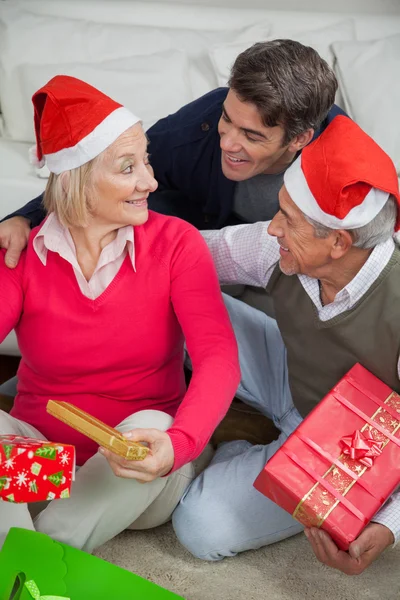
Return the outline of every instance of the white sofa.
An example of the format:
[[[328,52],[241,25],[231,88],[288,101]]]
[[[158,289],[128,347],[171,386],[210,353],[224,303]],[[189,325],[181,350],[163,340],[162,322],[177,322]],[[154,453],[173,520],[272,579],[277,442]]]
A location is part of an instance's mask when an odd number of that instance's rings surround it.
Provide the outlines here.
[[[271,11],[266,9],[236,9],[128,0],[0,0],[0,106],[2,114],[0,140],[0,219],[43,191],[46,181],[46,171],[36,172],[28,162],[28,149],[34,141],[32,113],[30,99],[32,93],[57,73],[70,74],[84,79],[108,93],[140,115],[147,127],[162,117],[209,90],[226,83],[230,66],[238,53],[256,41],[281,37],[291,37],[314,47],[334,66],[340,85],[337,102],[390,153],[400,172],[400,129],[397,125],[397,112],[400,108],[400,15],[347,14],[318,12]],[[0,347],[0,354],[19,354],[13,333]]]

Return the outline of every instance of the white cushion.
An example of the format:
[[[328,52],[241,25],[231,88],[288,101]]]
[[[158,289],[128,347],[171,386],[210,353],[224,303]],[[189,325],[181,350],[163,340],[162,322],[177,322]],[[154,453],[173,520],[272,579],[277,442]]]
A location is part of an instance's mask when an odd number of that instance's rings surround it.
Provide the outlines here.
[[[15,140],[24,140],[24,131],[20,126],[20,117],[22,108],[20,82],[16,71],[21,64],[55,64],[61,66],[65,64],[96,63],[119,58],[146,55],[176,49],[186,52],[192,62],[190,77],[194,97],[203,93],[216,86],[215,76],[207,54],[209,46],[221,39],[226,42],[236,39],[250,41],[266,34],[270,29],[265,25],[257,25],[242,30],[218,31],[197,31],[127,25],[97,23],[43,15],[34,14],[11,3],[0,1],[0,101],[8,136]]]
[[[13,356],[20,356],[21,354],[19,350],[17,341],[15,331],[13,330],[0,345],[0,354],[4,355]]]
[[[188,58],[184,53],[177,50],[168,51],[147,56],[125,58],[121,60],[92,64],[79,63],[60,65],[22,65],[18,70],[20,80],[19,85],[21,92],[21,114],[14,110],[14,115],[19,121],[19,136],[26,141],[35,141],[33,122],[33,111],[31,101],[32,94],[58,73],[73,76],[83,80],[99,89],[128,108],[142,119],[144,128],[148,128],[160,118],[179,109],[181,105],[191,101],[192,95],[188,73]]]
[[[298,41],[302,44],[313,47],[332,67],[334,60],[333,54],[329,46],[335,41],[355,39],[354,24],[352,19],[347,20],[315,31],[304,32],[300,31],[286,31],[282,29],[273,29],[268,38],[260,39],[253,41],[266,41],[280,38],[283,39],[292,39]],[[245,43],[239,42],[240,43],[220,44],[213,47],[210,52],[210,57],[214,66],[219,85],[225,85],[229,77],[230,70],[238,54],[248,47]]]
[[[274,28],[272,32],[273,38],[270,39],[285,38],[296,40],[307,46],[314,48],[325,61],[332,67],[334,63],[334,56],[330,47],[333,42],[340,41],[354,40],[356,38],[355,33],[355,24],[353,19],[348,19],[320,29],[309,31],[289,30]]]
[[[343,42],[333,44],[333,50],[337,59],[336,71],[343,92],[346,110],[353,119],[390,155],[396,166],[397,171],[400,175],[400,129],[398,124],[400,107],[400,34],[385,39],[374,41],[365,41]]]
[[[28,155],[29,144],[14,142],[0,138],[0,220],[8,214],[15,211],[36,196],[43,192],[46,182],[36,176],[33,167],[29,164]]]
[[[337,22],[341,19],[355,18],[356,39],[375,39],[389,36],[400,32],[400,14],[384,10],[389,3],[394,7],[398,0],[384,0],[379,14],[368,11],[367,5],[379,6],[379,0],[350,0],[345,7],[343,1],[336,3],[316,0],[301,2],[294,0],[269,1],[253,0],[245,3],[236,1],[220,0],[215,2],[196,0],[172,0],[155,2],[147,0],[4,0],[19,4],[36,13],[55,15],[68,18],[93,20],[106,23],[120,23],[156,27],[169,27],[202,30],[224,31],[228,29],[235,29],[266,20],[282,29],[289,31],[302,31],[315,30]]]

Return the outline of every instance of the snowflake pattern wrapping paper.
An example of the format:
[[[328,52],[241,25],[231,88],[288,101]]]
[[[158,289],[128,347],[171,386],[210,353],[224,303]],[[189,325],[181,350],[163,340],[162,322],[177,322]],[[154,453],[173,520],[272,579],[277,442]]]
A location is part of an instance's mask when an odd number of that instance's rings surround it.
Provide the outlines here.
[[[325,397],[292,434],[268,462],[254,484],[256,488],[306,526],[320,527],[327,531],[341,549],[347,550],[350,543],[355,539],[400,483],[400,396],[363,367],[357,363]]]
[[[12,435],[0,435],[0,500],[18,503],[26,503],[56,499],[66,498],[70,496],[71,486],[75,473],[75,449],[73,445],[60,444],[31,438]]]

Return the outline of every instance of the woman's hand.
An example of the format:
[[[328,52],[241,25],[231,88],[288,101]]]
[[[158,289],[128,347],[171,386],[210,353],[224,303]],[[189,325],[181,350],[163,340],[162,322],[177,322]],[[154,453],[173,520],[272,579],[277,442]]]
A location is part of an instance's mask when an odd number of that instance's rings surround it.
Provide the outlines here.
[[[140,461],[127,460],[104,448],[100,448],[100,452],[106,457],[115,475],[119,477],[135,479],[142,483],[150,482],[157,478],[167,474],[172,469],[174,462],[174,451],[171,440],[168,434],[157,429],[135,429],[122,435],[131,441],[147,443],[151,451],[144,460]]]

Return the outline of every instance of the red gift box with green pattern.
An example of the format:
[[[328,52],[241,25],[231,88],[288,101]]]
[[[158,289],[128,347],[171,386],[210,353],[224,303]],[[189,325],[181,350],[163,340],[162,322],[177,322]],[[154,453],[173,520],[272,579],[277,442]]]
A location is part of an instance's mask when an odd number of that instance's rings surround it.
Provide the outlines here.
[[[0,435],[0,500],[18,503],[26,503],[65,498],[70,496],[71,486],[75,472],[75,448],[71,445],[55,443],[31,438],[13,435]]]

